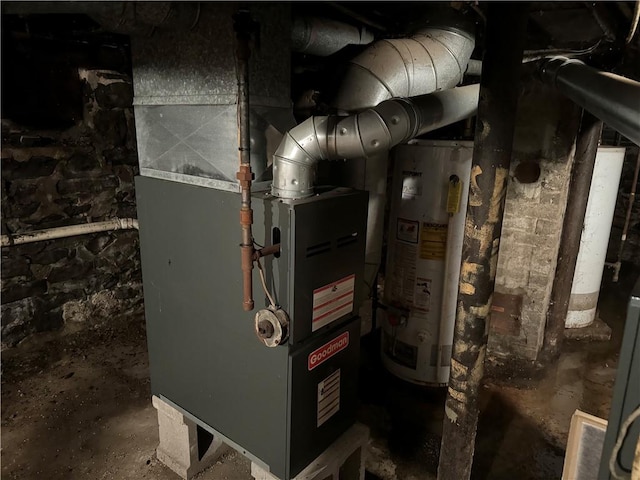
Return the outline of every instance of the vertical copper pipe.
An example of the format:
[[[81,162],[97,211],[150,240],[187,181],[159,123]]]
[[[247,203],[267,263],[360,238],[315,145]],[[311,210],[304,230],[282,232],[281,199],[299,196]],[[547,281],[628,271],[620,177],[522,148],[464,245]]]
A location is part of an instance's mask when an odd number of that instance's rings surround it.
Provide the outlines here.
[[[238,145],[240,165],[237,175],[241,189],[241,199],[240,222],[242,234],[240,247],[241,251],[241,267],[243,275],[243,310],[248,311],[253,310],[254,306],[252,287],[253,256],[254,251],[252,231],[253,213],[251,206],[251,183],[253,179],[250,162],[250,135],[249,112],[249,68],[250,48],[249,44],[252,26],[252,22],[248,11],[242,10],[234,16],[234,27],[236,31],[237,46],[236,55],[236,68],[238,80]]]
[[[458,300],[451,364],[451,371],[445,407],[442,442],[437,476],[438,480],[469,480],[471,473],[479,411],[478,398],[484,370],[484,362],[488,338],[488,324],[495,279],[498,252],[514,133],[527,17],[527,3],[489,3],[486,30],[486,50],[484,54],[471,174],[469,198],[466,217]]]

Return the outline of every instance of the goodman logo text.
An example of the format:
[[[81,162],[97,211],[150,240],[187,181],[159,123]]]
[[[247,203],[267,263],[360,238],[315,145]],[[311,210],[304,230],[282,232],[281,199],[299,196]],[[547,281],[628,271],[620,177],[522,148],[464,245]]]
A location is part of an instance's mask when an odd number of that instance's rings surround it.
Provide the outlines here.
[[[345,332],[311,353],[308,358],[308,370],[310,371],[322,363],[346,348],[349,344],[349,332]]]

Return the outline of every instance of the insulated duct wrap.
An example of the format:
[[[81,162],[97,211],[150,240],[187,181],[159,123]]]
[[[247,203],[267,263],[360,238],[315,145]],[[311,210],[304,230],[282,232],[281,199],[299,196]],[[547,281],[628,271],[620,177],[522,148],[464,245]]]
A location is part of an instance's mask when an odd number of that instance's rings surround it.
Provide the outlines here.
[[[284,198],[302,198],[312,195],[316,163],[322,159],[368,158],[386,152],[391,148],[416,136],[456,122],[475,114],[478,101],[479,85],[472,85],[412,98],[400,98],[384,101],[375,107],[350,116],[321,116],[311,117],[291,130],[285,135],[274,156],[272,194]]]
[[[475,45],[473,37],[460,31],[441,28],[428,28],[420,31],[410,38],[380,40],[352,60],[340,90],[334,102],[334,106],[341,110],[352,111],[373,107],[385,100],[396,97],[412,97],[452,88],[459,84],[462,80]]]

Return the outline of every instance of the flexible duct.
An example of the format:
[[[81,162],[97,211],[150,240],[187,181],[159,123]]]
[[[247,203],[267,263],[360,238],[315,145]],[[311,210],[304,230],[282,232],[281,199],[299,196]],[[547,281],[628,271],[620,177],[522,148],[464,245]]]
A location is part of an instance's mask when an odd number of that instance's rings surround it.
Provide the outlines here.
[[[348,45],[363,45],[371,43],[374,39],[373,34],[362,26],[361,28],[333,20],[321,18],[300,17],[293,20],[291,39],[292,43],[291,47],[293,51],[303,53],[320,56],[328,56],[337,52]]]
[[[640,83],[618,75],[597,70],[586,65],[578,60],[561,57],[554,57],[545,62],[540,69],[543,80],[556,87],[576,103],[640,146]]]
[[[410,98],[400,98],[384,101],[375,107],[350,116],[313,116],[286,133],[274,156],[272,194],[283,198],[302,198],[312,195],[317,161],[324,159],[370,158],[414,137],[472,116],[477,110],[479,85],[472,85]]]
[[[396,97],[413,97],[452,88],[461,82],[475,44],[473,37],[460,31],[441,28],[428,28],[420,31],[410,38],[381,40],[372,45],[351,61],[340,90],[333,103],[340,110],[353,111],[372,107],[388,99]]]

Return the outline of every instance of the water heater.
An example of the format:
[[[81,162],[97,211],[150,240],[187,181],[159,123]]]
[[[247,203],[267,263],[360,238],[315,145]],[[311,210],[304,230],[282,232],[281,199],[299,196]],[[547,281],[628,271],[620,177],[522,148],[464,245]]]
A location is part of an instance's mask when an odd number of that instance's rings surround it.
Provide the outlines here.
[[[611,229],[614,216],[619,184],[626,150],[622,147],[614,147],[600,146],[597,152],[578,255],[575,268],[569,305],[565,324],[566,328],[579,328],[589,326],[596,319],[596,311]]]
[[[424,385],[443,385],[448,382],[449,376],[464,228],[472,154],[473,142],[415,140],[395,148],[393,155],[395,161],[389,221],[388,247],[383,301],[379,312],[382,328],[382,357],[385,367],[396,376],[411,382]]]

